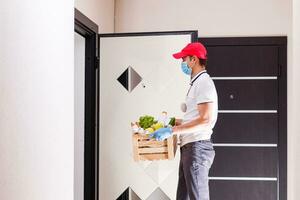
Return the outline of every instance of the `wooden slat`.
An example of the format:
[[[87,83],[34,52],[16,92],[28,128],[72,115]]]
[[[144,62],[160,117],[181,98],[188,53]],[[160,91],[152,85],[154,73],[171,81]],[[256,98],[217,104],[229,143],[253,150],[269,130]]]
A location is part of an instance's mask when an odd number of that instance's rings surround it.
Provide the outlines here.
[[[138,152],[139,154],[146,153],[161,153],[168,152],[168,147],[161,147],[157,148],[138,148]]]
[[[139,138],[138,141],[156,141],[154,139],[146,138]]]
[[[174,158],[174,154],[173,149],[174,148],[173,145],[173,137],[169,137],[167,140],[168,146],[167,145],[168,152],[167,150],[168,154],[168,158],[169,160]]]
[[[150,138],[148,135],[144,134],[138,134],[138,139],[141,140],[145,140],[143,139],[148,140],[156,140],[154,138]]]
[[[173,153],[174,157],[175,158],[176,153],[178,144],[177,143],[177,135],[174,135],[173,138],[173,149],[174,155]]]
[[[135,161],[138,161],[139,159],[138,150],[137,152],[138,146],[138,138],[137,140],[138,136],[137,134],[133,134],[132,140],[133,146],[133,156]]]
[[[144,160],[161,160],[170,159],[168,160],[174,159],[177,147],[177,137],[178,136],[174,135],[163,141],[158,141],[152,138],[150,138],[146,135],[143,135],[135,133],[133,135],[133,153],[134,159],[135,161]]]
[[[140,147],[149,146],[158,147],[167,146],[167,141],[160,142],[156,141],[140,141],[139,143],[138,141],[138,146]]]
[[[168,159],[168,154],[166,153],[164,154],[143,154],[139,156],[140,160],[163,160]]]

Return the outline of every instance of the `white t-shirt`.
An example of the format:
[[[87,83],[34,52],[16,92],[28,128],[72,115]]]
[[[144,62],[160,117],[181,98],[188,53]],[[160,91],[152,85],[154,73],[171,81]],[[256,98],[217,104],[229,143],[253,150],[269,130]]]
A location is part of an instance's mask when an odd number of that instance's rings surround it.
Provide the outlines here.
[[[202,140],[206,140],[210,139],[213,132],[213,129],[217,120],[218,112],[218,99],[216,89],[213,81],[209,75],[205,71],[200,72],[194,76],[190,83],[192,83],[188,92],[185,103],[187,108],[182,122],[184,124],[189,122],[199,117],[199,112],[197,106],[198,104],[203,103],[211,102],[213,105],[213,113],[210,121],[208,127],[196,132],[188,133],[183,134],[179,135],[180,147],[188,143],[197,141]]]

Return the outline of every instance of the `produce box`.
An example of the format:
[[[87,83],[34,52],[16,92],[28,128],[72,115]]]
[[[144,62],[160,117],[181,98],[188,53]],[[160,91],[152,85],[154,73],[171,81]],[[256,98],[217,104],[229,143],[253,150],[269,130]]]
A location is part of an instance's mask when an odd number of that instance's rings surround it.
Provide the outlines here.
[[[176,153],[177,147],[177,137],[178,136],[174,135],[168,138],[163,141],[158,141],[154,138],[149,137],[150,134],[157,130],[161,128],[174,126],[175,122],[175,118],[170,118],[167,116],[167,112],[163,111],[161,115],[156,121],[154,117],[147,115],[140,117],[139,122],[131,123],[132,130],[133,134],[132,136],[133,148],[133,156],[135,161],[148,160],[152,161],[153,160],[169,160],[174,159]]]
[[[163,141],[158,141],[153,138],[149,138],[149,137],[150,136],[137,133],[133,133],[132,139],[133,143],[133,152],[134,160],[136,161],[151,160],[149,161],[158,160],[170,160],[174,159],[176,153],[177,147],[177,137],[178,136],[174,135],[168,138]]]

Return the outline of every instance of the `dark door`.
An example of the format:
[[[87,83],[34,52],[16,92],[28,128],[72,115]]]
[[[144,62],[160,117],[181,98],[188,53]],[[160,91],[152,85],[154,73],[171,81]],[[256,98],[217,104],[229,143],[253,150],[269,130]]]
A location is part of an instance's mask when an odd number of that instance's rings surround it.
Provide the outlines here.
[[[287,65],[286,57],[287,53],[287,37],[255,37],[253,38],[198,38],[208,48],[208,72],[213,78],[218,92],[219,102],[219,114],[218,121],[214,130],[213,141],[216,152],[215,161],[210,172],[210,194],[212,200],[287,200],[286,192],[287,162],[287,85],[286,77]]]

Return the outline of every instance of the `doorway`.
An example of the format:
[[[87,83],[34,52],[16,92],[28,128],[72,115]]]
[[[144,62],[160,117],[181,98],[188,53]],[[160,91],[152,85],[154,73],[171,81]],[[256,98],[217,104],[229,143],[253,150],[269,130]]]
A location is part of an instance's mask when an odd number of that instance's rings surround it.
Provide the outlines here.
[[[75,124],[74,131],[74,179],[74,200],[94,200],[98,199],[98,153],[98,127],[96,122],[98,118],[97,95],[98,60],[98,26],[75,8],[74,41],[74,65],[75,69],[74,80],[74,100],[75,98],[74,107]]]
[[[214,80],[219,95],[219,117],[213,135],[213,141],[216,152],[215,161],[210,172],[210,188],[212,200],[221,200],[225,199],[236,200],[287,200],[287,57],[287,37],[248,37],[236,38],[197,38],[208,48],[208,72]],[[154,113],[163,108],[171,108],[171,112],[176,114],[178,102],[171,101],[163,102],[169,98],[180,100],[180,96],[175,96],[175,89],[177,94],[186,92],[177,82],[184,83],[176,73],[175,62],[166,64],[162,61],[168,60],[172,50],[166,49],[177,43],[166,41],[154,42],[153,34],[141,33],[108,34],[100,35],[102,84],[101,88],[110,88],[111,91],[103,90],[101,101],[103,109],[101,113],[103,137],[105,141],[101,147],[102,151],[102,158],[109,161],[109,165],[102,165],[102,179],[108,184],[102,191],[102,196],[111,199],[174,199],[177,181],[176,177],[177,171],[170,171],[178,166],[168,161],[168,165],[148,163],[138,165],[132,162],[128,127],[129,119],[133,120],[142,113]],[[129,67],[142,75],[144,84],[128,90],[128,81],[122,84],[119,77],[130,72]],[[137,187],[147,183],[153,188]],[[160,178],[160,169],[164,169],[162,174],[169,176]],[[119,113],[111,112],[117,106]],[[112,120],[118,121],[118,126],[114,126]],[[164,48],[160,57],[160,45]],[[163,98],[151,98],[153,94]],[[166,76],[171,71],[174,76]],[[121,80],[130,80],[129,76]],[[181,41],[176,36],[176,42]],[[113,58],[117,53],[118,59]],[[185,45],[189,40],[184,40]],[[118,147],[121,151],[114,149]],[[184,45],[180,44],[178,48]]]

